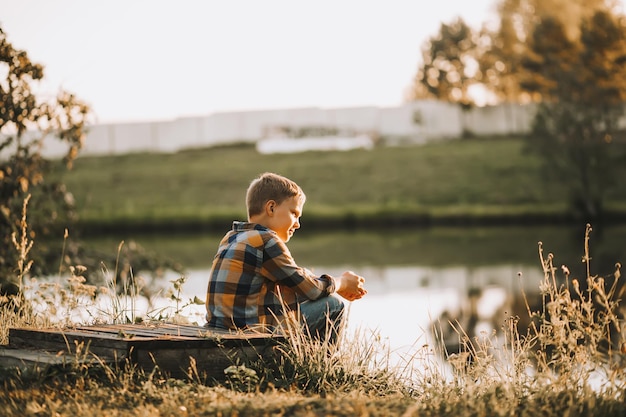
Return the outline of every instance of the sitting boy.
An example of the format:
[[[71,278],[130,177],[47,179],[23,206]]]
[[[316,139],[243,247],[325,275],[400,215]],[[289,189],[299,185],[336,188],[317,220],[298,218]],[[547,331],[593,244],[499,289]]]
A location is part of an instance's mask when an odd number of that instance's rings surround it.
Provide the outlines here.
[[[344,305],[335,293],[350,301],[362,298],[367,292],[363,287],[364,279],[348,270],[338,277],[325,274],[319,276],[296,264],[286,245],[298,227],[306,197],[301,188],[288,178],[272,173],[264,173],[252,181],[247,191],[246,199],[248,222],[233,222],[233,227],[221,240],[211,268],[206,302],[207,312],[207,326],[220,329],[243,329],[271,331],[279,327],[287,315],[294,313],[298,314],[306,330],[312,337],[335,339],[342,320]]]

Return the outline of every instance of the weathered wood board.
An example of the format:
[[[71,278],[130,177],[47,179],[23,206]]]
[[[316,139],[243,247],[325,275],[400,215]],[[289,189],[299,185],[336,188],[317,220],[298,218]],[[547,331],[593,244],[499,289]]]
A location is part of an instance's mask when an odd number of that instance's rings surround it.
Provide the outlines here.
[[[119,364],[129,362],[150,373],[156,366],[161,371],[173,377],[183,377],[187,375],[200,375],[219,380],[224,378],[224,369],[232,365],[263,359],[268,359],[277,353],[274,347],[285,338],[267,333],[219,332],[210,330],[204,327],[189,325],[158,323],[156,324],[127,324],[84,326],[62,329],[35,329],[15,328],[9,329],[9,345],[0,350],[0,367],[5,368],[27,364],[48,365],[74,363],[78,360],[84,361],[93,360],[107,364]]]

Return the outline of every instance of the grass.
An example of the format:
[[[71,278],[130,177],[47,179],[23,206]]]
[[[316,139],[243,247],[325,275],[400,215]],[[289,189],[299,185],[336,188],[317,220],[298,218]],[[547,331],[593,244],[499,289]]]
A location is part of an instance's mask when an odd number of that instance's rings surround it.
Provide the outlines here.
[[[245,217],[244,195],[249,182],[261,172],[274,171],[292,178],[302,186],[308,197],[303,219],[310,224],[336,223],[347,224],[362,222],[387,221],[390,217],[399,222],[414,221],[455,222],[464,223],[473,219],[494,219],[501,222],[538,218],[558,219],[568,214],[564,185],[545,181],[541,176],[538,157],[524,152],[524,138],[479,139],[474,138],[407,147],[380,147],[373,150],[355,150],[344,152],[310,152],[288,155],[261,155],[250,145],[238,145],[182,151],[174,154],[154,154],[144,153],[98,157],[88,156],[78,158],[72,171],[56,170],[50,178],[62,180],[74,194],[83,225],[103,229],[116,226],[120,230],[136,228],[153,229],[166,225],[175,230],[185,228],[196,230],[199,226],[220,223],[220,230],[233,219]],[[626,185],[622,181],[609,197],[609,207],[620,209],[626,207]]]
[[[457,326],[462,349],[452,356],[431,346],[416,346],[414,351],[399,362],[393,361],[385,342],[374,332],[343,333],[337,346],[309,338],[297,326],[287,327],[287,343],[281,345],[282,359],[275,364],[260,359],[226,368],[226,383],[213,384],[199,372],[190,373],[186,379],[172,379],[156,371],[147,374],[128,363],[121,366],[87,365],[77,361],[63,369],[44,369],[30,375],[5,369],[0,375],[0,406],[6,416],[73,415],[89,416],[164,415],[312,415],[347,416],[359,415],[452,416],[560,416],[564,415],[621,416],[626,412],[626,339],[624,335],[624,309],[620,304],[626,288],[620,281],[620,264],[612,275],[602,277],[593,274],[589,249],[591,230],[588,226],[585,236],[584,275],[574,277],[567,267],[557,267],[555,256],[540,249],[539,259],[545,275],[539,289],[543,297],[543,306],[537,310],[528,309],[529,327],[519,327],[520,317],[506,317],[500,334],[482,334],[474,338],[467,338],[463,329]],[[35,328],[66,324],[75,309],[84,308],[94,294],[81,284],[79,267],[73,267],[64,287],[54,289],[55,293],[67,293],[54,304],[62,312],[59,322],[54,322],[52,315],[37,314],[33,307],[43,300],[39,292],[23,292],[4,300],[0,309],[1,337],[5,344],[9,325]],[[28,237],[25,203],[20,236],[14,236],[15,249],[22,255],[20,264],[21,278],[25,278],[29,264],[28,253],[33,243]],[[109,321],[116,321],[128,306],[114,301],[108,314]],[[132,298],[138,292],[129,290]]]

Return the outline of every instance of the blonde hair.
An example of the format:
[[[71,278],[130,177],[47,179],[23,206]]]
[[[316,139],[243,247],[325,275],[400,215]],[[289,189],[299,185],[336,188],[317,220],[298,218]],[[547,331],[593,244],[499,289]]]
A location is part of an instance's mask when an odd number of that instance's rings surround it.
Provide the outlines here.
[[[249,217],[255,215],[262,213],[265,203],[270,200],[274,200],[278,205],[287,199],[293,197],[298,197],[304,201],[306,197],[302,189],[293,181],[283,176],[273,173],[267,172],[262,174],[251,182],[246,194],[246,204]]]

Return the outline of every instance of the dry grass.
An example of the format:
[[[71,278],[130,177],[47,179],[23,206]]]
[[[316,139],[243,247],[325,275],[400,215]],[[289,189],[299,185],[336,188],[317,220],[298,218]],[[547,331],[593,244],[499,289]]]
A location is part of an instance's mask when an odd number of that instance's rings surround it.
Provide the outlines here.
[[[167,415],[298,415],[509,416],[559,416],[566,415],[621,416],[626,412],[626,360],[623,311],[619,304],[624,293],[619,265],[610,277],[592,275],[589,241],[591,230],[588,226],[583,261],[588,266],[584,279],[571,277],[567,267],[556,268],[553,254],[545,255],[540,244],[539,255],[545,273],[540,289],[544,302],[538,312],[527,307],[531,325],[526,329],[519,329],[519,317],[509,317],[503,327],[503,335],[484,334],[472,339],[464,337],[463,352],[446,358],[442,366],[437,352],[428,346],[419,348],[401,363],[392,362],[388,348],[374,332],[360,331],[350,334],[343,330],[338,344],[313,340],[297,326],[287,323],[288,342],[279,347],[282,353],[280,363],[257,361],[235,364],[226,370],[226,384],[210,384],[196,372],[181,380],[171,379],[157,371],[148,374],[132,366],[90,366],[79,361],[64,368],[42,370],[34,375],[5,371],[1,377],[0,406],[6,416],[73,415],[89,416],[132,415],[158,416]],[[94,295],[80,279],[80,269],[74,268],[64,287],[54,288],[54,293],[67,295],[49,303],[42,292],[23,292],[7,301],[1,311],[2,341],[6,343],[8,328],[12,326],[38,327],[63,324]],[[60,322],[52,322],[49,315],[36,314],[35,306],[42,302],[50,307],[53,303],[62,314]],[[22,279],[27,277],[29,240],[15,237],[16,249],[24,253]],[[127,306],[113,306],[111,321],[121,312],[125,316]],[[27,235],[25,213],[22,234]]]

